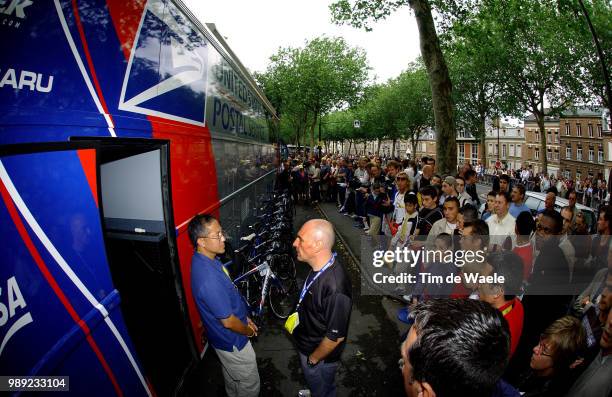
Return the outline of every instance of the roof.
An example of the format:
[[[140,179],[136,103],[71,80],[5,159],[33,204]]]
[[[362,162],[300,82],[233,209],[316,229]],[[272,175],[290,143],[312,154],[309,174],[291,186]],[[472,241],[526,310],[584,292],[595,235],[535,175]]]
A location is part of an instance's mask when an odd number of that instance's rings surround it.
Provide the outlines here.
[[[559,121],[560,118],[580,117],[591,118],[598,118],[602,117],[604,109],[599,107],[576,107],[562,111],[560,117],[557,115],[545,116],[545,121]],[[532,122],[536,121],[534,114],[530,114],[524,118],[525,122]],[[549,113],[550,109],[546,108],[545,110],[545,114]]]
[[[545,116],[545,122],[557,122],[559,121],[559,117],[555,115],[551,116],[547,116],[549,115]],[[524,122],[535,122],[536,120],[535,116],[532,114],[529,115],[524,118]],[[545,109],[545,114],[548,110],[549,109]]]
[[[584,107],[582,108],[575,108],[562,112],[561,115],[562,118],[575,117],[589,117],[598,118],[602,117],[603,108],[595,108],[597,107],[590,108]]]

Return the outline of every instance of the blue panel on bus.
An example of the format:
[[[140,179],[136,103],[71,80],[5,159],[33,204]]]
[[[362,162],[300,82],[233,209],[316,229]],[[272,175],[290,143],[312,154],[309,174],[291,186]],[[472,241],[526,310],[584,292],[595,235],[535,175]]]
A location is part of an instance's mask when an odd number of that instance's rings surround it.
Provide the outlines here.
[[[2,184],[8,193],[0,203],[0,232],[6,241],[0,247],[0,341],[0,373],[19,375],[67,375],[71,377],[71,392],[76,395],[86,394],[100,396],[115,394],[117,387],[126,395],[146,395],[146,387],[141,380],[142,375],[119,308],[119,296],[112,283],[106,258],[98,208],[76,151],[67,150],[4,156],[0,159],[3,171]],[[2,325],[3,308],[7,309],[7,321]],[[92,378],[97,388],[91,390]]]
[[[82,112],[98,112],[88,92],[63,30],[61,21],[53,1],[19,2],[28,5],[22,8],[18,7],[13,14],[2,15],[3,19],[18,21],[19,25],[8,26],[0,23],[0,32],[3,44],[2,57],[0,57],[0,109],[13,108],[21,111],[28,108],[46,108],[55,110],[77,109]],[[11,115],[1,111],[0,122]],[[39,111],[39,117],[44,117],[45,113]],[[20,9],[22,14],[16,11]]]
[[[98,210],[78,157],[75,151],[58,151],[4,157],[2,161],[23,201],[51,242],[79,278],[97,299],[101,299],[113,289],[107,264]],[[47,257],[46,248],[38,243],[37,248]],[[81,298],[74,303],[78,306],[86,302]],[[67,285],[61,287],[75,288],[67,279]]]
[[[23,20],[16,13],[1,16],[7,21],[18,21],[19,25],[0,22],[0,30],[5,48],[0,59],[0,113],[0,144],[39,141],[65,141],[71,136],[110,136],[108,121],[103,114],[105,106],[118,136],[151,137],[151,126],[145,115],[120,111],[118,107],[120,94],[127,63],[104,0],[82,0],[77,2],[82,31],[78,26],[71,1],[65,1],[24,2]],[[7,126],[29,126],[22,135]],[[48,129],[48,125],[69,127]]]

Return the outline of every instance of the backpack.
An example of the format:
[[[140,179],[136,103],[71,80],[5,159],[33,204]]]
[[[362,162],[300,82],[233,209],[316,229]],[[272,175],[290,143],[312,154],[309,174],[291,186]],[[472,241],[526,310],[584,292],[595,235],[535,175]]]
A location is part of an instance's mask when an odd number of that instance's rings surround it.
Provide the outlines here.
[[[439,219],[433,220],[433,215],[437,213],[441,214],[442,218],[444,217],[442,212],[438,206],[437,208],[428,213],[426,216],[421,218],[422,224],[422,226],[419,231],[419,235],[428,235],[433,225],[433,224]]]

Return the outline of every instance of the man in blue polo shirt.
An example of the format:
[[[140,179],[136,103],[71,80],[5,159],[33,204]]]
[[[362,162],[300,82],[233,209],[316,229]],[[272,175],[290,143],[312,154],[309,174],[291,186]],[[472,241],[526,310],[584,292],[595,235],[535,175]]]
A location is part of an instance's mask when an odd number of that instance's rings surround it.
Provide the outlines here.
[[[525,194],[526,190],[524,185],[518,182],[512,189],[511,194],[511,198],[512,202],[509,209],[509,213],[515,218],[518,218],[518,215],[522,212],[526,212],[531,213],[530,209],[525,203]]]
[[[257,336],[257,327],[247,316],[247,309],[227,270],[216,256],[225,252],[225,237],[219,222],[210,215],[197,215],[190,222],[188,227],[189,237],[196,250],[192,258],[191,271],[191,282],[192,290],[202,321],[206,327],[208,340],[216,352],[222,364],[227,396],[259,396],[260,382],[255,353],[248,338]]]

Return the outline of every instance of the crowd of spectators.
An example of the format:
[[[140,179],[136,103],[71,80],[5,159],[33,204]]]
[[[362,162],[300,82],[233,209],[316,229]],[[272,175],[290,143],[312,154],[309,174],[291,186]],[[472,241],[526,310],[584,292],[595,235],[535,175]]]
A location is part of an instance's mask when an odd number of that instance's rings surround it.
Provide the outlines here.
[[[402,297],[408,304],[403,318],[413,326],[401,348],[407,395],[466,396],[518,396],[518,390],[525,396],[609,396],[612,391],[612,251],[612,208],[605,205],[600,181],[573,184],[563,178],[534,177],[528,172],[498,175],[485,199],[478,196],[475,185],[485,172],[465,163],[455,175],[438,175],[434,159],[426,157],[417,162],[405,160],[329,155],[319,159],[291,158],[282,164],[278,183],[293,190],[295,200],[313,204],[323,200],[337,204],[339,212],[354,218],[356,228],[372,238],[388,237],[389,249],[425,246],[433,250],[481,250],[486,253],[484,261],[468,261],[461,267],[430,263],[420,263],[415,270],[438,274],[457,273],[463,282],[445,290],[439,286],[419,285]],[[588,205],[598,201],[597,233],[590,235],[583,214],[575,205],[581,200]],[[535,214],[524,204],[528,187],[546,191],[545,207]],[[468,274],[503,276],[504,282],[470,281]],[[559,194],[568,199],[569,205],[556,212],[555,199]]]
[[[567,198],[568,194],[573,191],[576,192],[578,203],[591,207],[597,208],[601,205],[608,205],[610,201],[610,193],[606,182],[602,174],[598,174],[597,176],[589,175],[583,177],[579,176],[574,179],[562,175],[539,173],[534,173],[531,166],[513,170],[491,169],[484,170],[483,166],[479,164],[475,168],[479,170],[479,179],[485,180],[496,180],[502,175],[506,175],[514,181],[519,182],[528,188],[528,190],[538,192],[546,192],[552,188],[556,189],[560,197]]]

